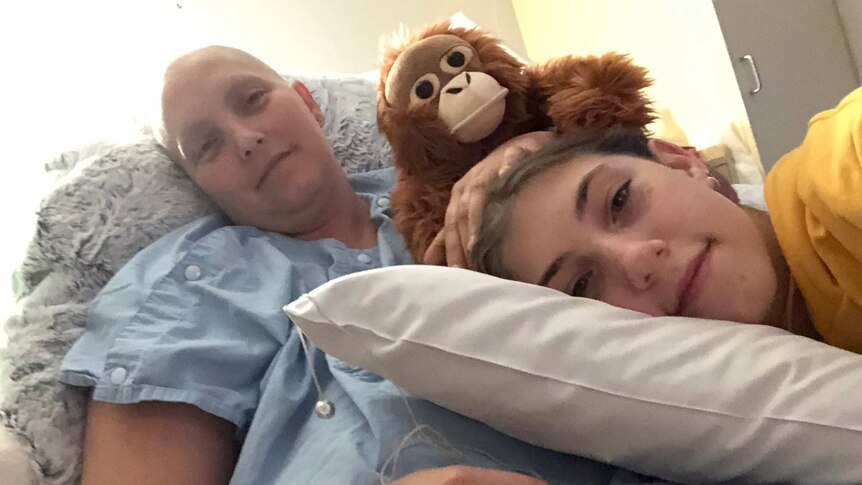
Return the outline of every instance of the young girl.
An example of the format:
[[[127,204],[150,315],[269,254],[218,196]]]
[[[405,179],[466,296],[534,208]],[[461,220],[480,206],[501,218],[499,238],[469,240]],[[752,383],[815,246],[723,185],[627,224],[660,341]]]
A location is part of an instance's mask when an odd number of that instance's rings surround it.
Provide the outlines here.
[[[862,90],[856,90],[834,109],[813,117],[804,144],[781,159],[766,178],[766,196],[770,214],[738,205],[716,192],[701,160],[676,145],[620,130],[560,140],[532,154],[490,188],[471,260],[477,270],[504,277],[538,284],[652,315],[676,315],[773,325],[853,351],[862,352],[862,159]]]

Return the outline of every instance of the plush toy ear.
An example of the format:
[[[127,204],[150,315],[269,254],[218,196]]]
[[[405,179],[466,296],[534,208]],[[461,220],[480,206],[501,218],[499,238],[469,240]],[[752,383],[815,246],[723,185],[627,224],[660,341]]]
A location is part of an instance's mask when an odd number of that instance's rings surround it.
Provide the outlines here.
[[[646,132],[645,128],[655,117],[650,101],[642,91],[653,83],[647,76],[647,70],[634,64],[628,56],[615,53],[609,53],[599,57],[592,56],[578,58],[570,56],[555,59],[542,66],[531,67],[528,72],[548,102],[548,114],[560,133],[589,129],[600,129],[615,125],[621,125],[640,128]]]

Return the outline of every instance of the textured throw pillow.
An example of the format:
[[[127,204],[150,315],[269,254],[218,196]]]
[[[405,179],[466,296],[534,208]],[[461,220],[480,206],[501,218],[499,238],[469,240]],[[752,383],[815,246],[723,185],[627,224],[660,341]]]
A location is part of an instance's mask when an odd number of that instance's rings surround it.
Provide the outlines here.
[[[358,273],[329,282],[285,307],[286,312],[312,342],[331,355],[384,376],[410,392],[524,440],[545,447],[609,462],[642,473],[688,483],[728,481],[748,483],[859,483],[862,476],[862,357],[771,327],[685,318],[656,318],[585,299],[577,299],[550,289],[452,268],[424,266],[404,266]]]

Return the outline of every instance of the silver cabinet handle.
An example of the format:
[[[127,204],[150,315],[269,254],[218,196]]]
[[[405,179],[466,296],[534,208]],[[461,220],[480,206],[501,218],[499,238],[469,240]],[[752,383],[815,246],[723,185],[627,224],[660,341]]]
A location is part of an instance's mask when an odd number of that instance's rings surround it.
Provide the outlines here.
[[[762,85],[760,78],[759,73],[752,55],[745,55],[739,58],[740,62],[746,61],[748,62],[754,78],[755,82],[755,88],[749,91],[750,94],[755,94],[761,91]]]

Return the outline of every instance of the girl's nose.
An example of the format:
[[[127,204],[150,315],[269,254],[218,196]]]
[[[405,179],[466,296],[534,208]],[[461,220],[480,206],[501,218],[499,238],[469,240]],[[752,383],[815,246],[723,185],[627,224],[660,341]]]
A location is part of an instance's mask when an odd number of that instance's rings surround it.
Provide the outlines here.
[[[623,266],[624,272],[632,285],[639,289],[648,289],[655,280],[655,276],[664,258],[667,254],[667,245],[663,240],[657,239],[643,241],[627,242],[620,249],[619,260]]]

